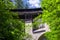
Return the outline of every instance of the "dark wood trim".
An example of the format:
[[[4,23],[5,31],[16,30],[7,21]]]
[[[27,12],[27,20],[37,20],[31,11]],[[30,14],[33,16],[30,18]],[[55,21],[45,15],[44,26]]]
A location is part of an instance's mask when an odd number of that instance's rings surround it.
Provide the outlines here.
[[[20,18],[22,19],[26,19],[26,15],[29,15],[27,16],[28,18],[30,14],[32,17],[32,19],[36,17],[37,16],[39,15],[37,14],[42,14],[42,10],[43,12],[42,8],[36,8],[34,9],[10,9],[11,12],[18,12]]]
[[[37,8],[33,9],[12,9],[9,11],[17,12],[21,12],[26,11],[24,12],[29,11],[27,12],[31,11],[29,12],[34,11],[42,11],[42,8]]]
[[[12,9],[9,11],[15,12],[19,12],[19,14],[27,14],[38,13],[42,13],[43,10],[41,8],[37,8],[35,9]]]

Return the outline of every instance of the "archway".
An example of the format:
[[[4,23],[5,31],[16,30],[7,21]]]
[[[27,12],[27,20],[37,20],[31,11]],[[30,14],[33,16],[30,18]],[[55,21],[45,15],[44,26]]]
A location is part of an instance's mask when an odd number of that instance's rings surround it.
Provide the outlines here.
[[[45,40],[48,39],[44,36],[46,34],[44,34],[41,36],[40,36],[38,40]]]

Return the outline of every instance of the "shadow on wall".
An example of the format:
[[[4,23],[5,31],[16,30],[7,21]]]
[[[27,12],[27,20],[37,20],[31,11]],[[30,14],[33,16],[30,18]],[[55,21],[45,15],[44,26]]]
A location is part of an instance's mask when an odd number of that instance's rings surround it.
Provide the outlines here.
[[[43,33],[42,37],[41,35],[38,40],[46,40],[47,39],[44,35]]]

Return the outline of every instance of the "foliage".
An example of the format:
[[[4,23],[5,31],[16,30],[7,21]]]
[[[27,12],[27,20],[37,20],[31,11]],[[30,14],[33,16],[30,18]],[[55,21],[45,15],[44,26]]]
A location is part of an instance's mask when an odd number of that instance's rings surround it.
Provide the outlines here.
[[[15,6],[17,6],[17,8],[21,9],[22,8],[23,10],[24,6],[22,0],[15,0],[16,4]]]
[[[34,29],[38,29],[40,24],[42,23],[41,20],[42,15],[40,13],[38,16],[33,19],[33,27]]]
[[[43,9],[42,20],[43,24],[44,22],[48,23],[49,26],[51,30],[51,32],[47,32],[45,35],[47,38],[47,40],[60,40],[60,0],[47,0],[49,1],[45,0],[42,0],[42,4],[41,4]]]
[[[8,0],[4,1],[6,0],[0,0],[0,40],[22,40],[22,39],[24,35],[24,23],[18,19],[18,14],[14,13],[9,11],[9,9],[14,8],[13,4],[11,4],[13,3]],[[7,9],[8,9],[8,10],[7,11]]]

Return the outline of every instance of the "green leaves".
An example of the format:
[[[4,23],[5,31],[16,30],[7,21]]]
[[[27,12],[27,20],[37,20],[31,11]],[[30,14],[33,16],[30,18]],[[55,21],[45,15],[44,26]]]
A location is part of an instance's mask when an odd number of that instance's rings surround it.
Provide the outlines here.
[[[59,2],[60,2],[59,0],[50,0],[46,1],[48,0],[43,0],[41,6],[42,4],[43,12],[42,17],[42,21],[48,23],[50,27],[51,31],[51,32],[45,34],[45,35],[47,38],[47,40],[59,40],[60,39],[59,36],[60,38],[59,32],[60,34],[60,28],[59,30],[60,26],[60,6]]]
[[[9,11],[10,10],[5,10],[7,9],[11,9],[16,7],[14,6],[13,6],[12,2],[11,2],[8,0],[0,0],[0,38],[3,38],[1,39],[0,40],[4,39],[3,40],[22,40],[24,33],[24,23],[19,19],[18,18],[18,13],[14,13]],[[21,35],[22,35],[22,36],[21,37]],[[20,38],[21,38],[22,39],[20,39]]]
[[[40,28],[38,26],[42,23],[41,19],[42,15],[41,15],[37,16],[37,17],[32,20],[34,20],[33,25],[33,26],[35,29]]]

